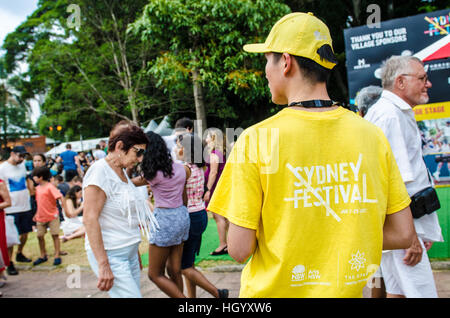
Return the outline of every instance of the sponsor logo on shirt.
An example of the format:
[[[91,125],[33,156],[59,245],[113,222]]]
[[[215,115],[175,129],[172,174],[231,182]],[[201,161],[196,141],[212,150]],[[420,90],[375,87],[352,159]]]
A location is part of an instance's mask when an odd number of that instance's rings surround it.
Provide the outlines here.
[[[366,257],[364,252],[358,250],[351,254],[351,255],[347,262],[348,266],[347,265],[346,271],[344,275],[344,281],[345,285],[350,285],[354,284],[367,282],[367,281],[377,270],[379,266],[374,264],[366,265],[367,261]]]
[[[292,287],[297,287],[307,285],[332,285],[328,282],[324,282],[320,281],[321,278],[320,271],[312,267],[308,267],[304,265],[300,264],[294,267],[291,272],[291,277]]]

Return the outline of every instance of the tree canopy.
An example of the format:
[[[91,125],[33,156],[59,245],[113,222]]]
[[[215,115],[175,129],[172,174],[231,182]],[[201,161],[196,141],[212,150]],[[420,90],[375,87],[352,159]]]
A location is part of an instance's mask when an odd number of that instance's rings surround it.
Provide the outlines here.
[[[204,127],[246,127],[275,113],[280,107],[271,103],[264,71],[265,60],[262,55],[245,53],[242,49],[243,44],[264,41],[272,26],[280,17],[292,11],[312,12],[329,26],[339,64],[334,70],[328,86],[332,98],[343,103],[348,100],[343,29],[365,24],[370,13],[367,9],[368,4],[377,4],[381,9],[381,19],[386,20],[450,7],[450,0],[409,0],[400,2],[391,0],[346,0],[340,1],[282,0],[170,0],[40,0],[37,9],[4,40],[4,69],[9,77],[7,90],[15,93],[16,101],[20,100],[26,109],[26,101],[35,96],[42,96],[41,117],[38,123],[40,133],[59,139],[69,138],[106,136],[116,121],[126,119],[144,125],[152,119],[160,119],[169,114],[172,123],[184,115],[202,120]],[[21,106],[17,103],[9,103],[12,123],[23,122],[21,113],[12,110]],[[48,132],[47,126],[62,125],[64,129],[61,136],[56,132]],[[17,74],[20,63],[26,63],[29,67],[25,72]],[[70,10],[74,5],[79,7],[79,13]]]

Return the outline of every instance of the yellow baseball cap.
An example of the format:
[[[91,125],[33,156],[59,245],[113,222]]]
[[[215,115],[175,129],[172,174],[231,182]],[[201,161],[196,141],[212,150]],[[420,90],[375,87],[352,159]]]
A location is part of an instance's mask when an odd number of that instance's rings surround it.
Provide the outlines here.
[[[318,50],[324,45],[329,45],[332,49],[332,41],[328,27],[319,19],[310,12],[306,13],[299,12],[295,12],[282,17],[272,28],[264,43],[250,44],[244,45],[243,49],[248,52],[257,53],[266,53],[271,52],[286,53],[311,59],[320,65],[328,69],[332,69],[336,64],[323,58],[318,54]]]

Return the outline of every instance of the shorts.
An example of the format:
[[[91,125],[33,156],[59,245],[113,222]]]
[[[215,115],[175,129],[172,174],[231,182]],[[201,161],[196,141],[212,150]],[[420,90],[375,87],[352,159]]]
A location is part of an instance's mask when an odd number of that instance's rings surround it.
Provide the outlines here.
[[[6,215],[10,215],[14,217],[15,226],[16,226],[19,235],[26,234],[30,232],[32,232],[33,220],[33,215],[32,211],[28,211],[24,212],[9,213]]]
[[[189,213],[190,219],[190,225],[189,236],[187,240],[183,246],[183,252],[182,256],[181,269],[185,269],[189,268],[193,266],[195,261],[195,255],[198,255],[200,250],[201,245],[202,233],[206,230],[208,219],[206,210],[201,210],[201,211]]]
[[[59,235],[60,229],[60,222],[59,218],[57,218],[53,220],[48,222],[37,222],[37,235],[38,237],[42,237],[46,234],[47,230],[48,227],[50,230],[51,235]]]
[[[426,249],[425,248],[422,239],[418,237],[423,249],[422,260],[414,266],[411,266],[404,264],[403,259],[405,255],[405,249],[393,250],[383,253],[379,271],[383,278],[387,294],[403,295],[409,298],[434,298],[438,297],[431,266]]]
[[[150,236],[149,243],[161,247],[165,247],[178,245],[187,240],[189,235],[190,221],[188,210],[184,205],[176,208],[155,208],[153,212],[160,228],[150,232]]]

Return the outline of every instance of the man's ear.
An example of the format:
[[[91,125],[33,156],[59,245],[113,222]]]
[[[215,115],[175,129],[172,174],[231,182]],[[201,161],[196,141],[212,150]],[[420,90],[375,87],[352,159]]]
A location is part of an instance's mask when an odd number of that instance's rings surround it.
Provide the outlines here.
[[[402,90],[405,88],[405,78],[402,76],[400,75],[396,77],[395,80],[394,84],[397,89]]]
[[[282,56],[282,62],[284,63],[283,68],[284,66],[283,74],[286,76],[291,70],[293,66],[293,58],[290,54],[286,53],[283,53]]]

